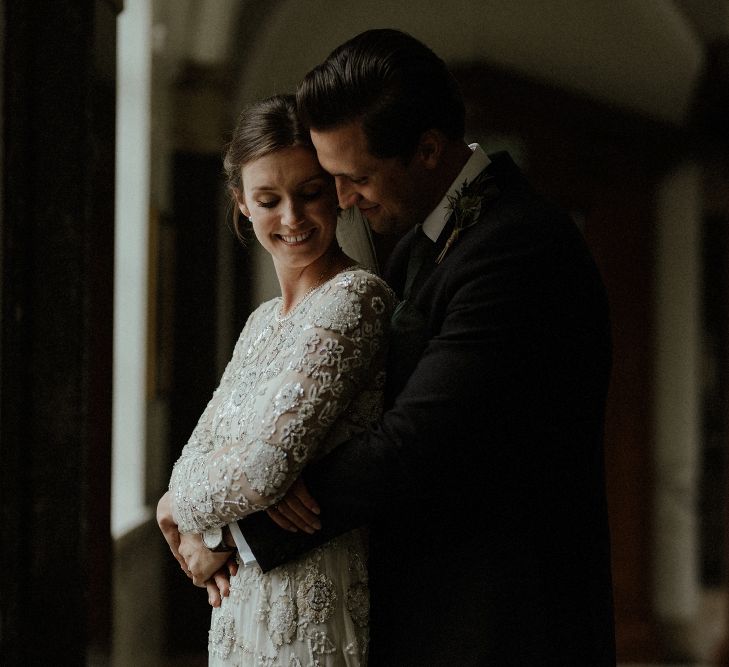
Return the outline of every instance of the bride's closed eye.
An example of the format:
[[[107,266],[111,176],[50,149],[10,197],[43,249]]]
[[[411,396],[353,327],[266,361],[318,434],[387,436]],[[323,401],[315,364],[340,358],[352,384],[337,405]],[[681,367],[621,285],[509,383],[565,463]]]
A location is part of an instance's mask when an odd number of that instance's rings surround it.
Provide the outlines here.
[[[323,187],[318,186],[314,188],[300,191],[296,196],[305,202],[316,201],[324,195],[325,191]],[[279,205],[281,199],[277,197],[276,198],[263,200],[261,199],[256,200],[256,205],[262,208],[271,209]]]

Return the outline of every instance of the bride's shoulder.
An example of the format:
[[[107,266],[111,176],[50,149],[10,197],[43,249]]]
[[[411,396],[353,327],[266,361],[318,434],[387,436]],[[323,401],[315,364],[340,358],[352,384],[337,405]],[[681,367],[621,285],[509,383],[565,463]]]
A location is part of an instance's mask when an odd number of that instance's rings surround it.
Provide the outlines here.
[[[280,303],[280,297],[275,297],[262,303],[250,314],[240,335],[239,340],[255,332],[269,324],[274,317]]]
[[[270,319],[280,305],[281,297],[278,296],[263,302],[253,311],[249,317],[249,322],[253,323],[257,323],[261,321],[266,321]]]
[[[384,280],[369,269],[357,266],[345,270],[338,275],[333,282],[334,292],[339,291],[355,299],[359,296],[379,296],[391,300],[395,298],[394,293]]]
[[[380,277],[368,270],[354,267],[337,274],[323,289],[321,298],[315,309],[314,325],[344,332],[358,327],[361,321],[373,322],[377,320],[388,321],[396,300],[393,292]]]

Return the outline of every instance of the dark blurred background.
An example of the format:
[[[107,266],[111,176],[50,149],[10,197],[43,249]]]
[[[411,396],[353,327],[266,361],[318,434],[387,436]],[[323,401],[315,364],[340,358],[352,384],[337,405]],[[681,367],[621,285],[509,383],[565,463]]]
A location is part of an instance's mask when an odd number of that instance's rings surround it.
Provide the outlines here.
[[[619,657],[624,664],[729,665],[729,554],[727,474],[729,469],[729,79],[729,1],[723,0],[470,0],[393,2],[381,0],[4,0],[0,4],[0,221],[0,307],[0,474],[2,566],[0,581],[0,660],[1,664],[205,665],[209,610],[204,592],[189,585],[167,551],[152,516],[173,464],[210,396],[253,305],[277,293],[275,275],[252,241],[243,248],[233,236],[221,171],[222,150],[242,105],[273,93],[292,91],[304,73],[344,40],[369,27],[395,27],[412,33],[445,59],[461,84],[467,104],[467,137],[490,152],[507,149],[535,184],[573,213],[601,268],[612,306],[614,368],[608,410],[606,446]],[[377,238],[381,261],[392,243]]]

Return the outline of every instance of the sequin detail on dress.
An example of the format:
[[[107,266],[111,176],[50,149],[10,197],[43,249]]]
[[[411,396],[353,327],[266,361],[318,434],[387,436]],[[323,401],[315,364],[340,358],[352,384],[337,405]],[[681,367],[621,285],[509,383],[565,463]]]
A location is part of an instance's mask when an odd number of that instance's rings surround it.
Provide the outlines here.
[[[376,421],[381,413],[386,339],[395,297],[383,281],[365,270],[344,271],[315,290],[290,317],[277,322],[280,298],[264,303],[249,318],[221,380],[173,470],[170,484],[174,515],[182,532],[202,532],[206,527],[221,526],[276,502],[309,461],[323,456],[336,445]],[[231,593],[213,613],[209,638],[210,665],[320,665],[324,667],[366,665],[369,605],[366,570],[366,539],[356,530],[314,550],[301,559],[264,574],[257,566],[242,568],[231,580]]]

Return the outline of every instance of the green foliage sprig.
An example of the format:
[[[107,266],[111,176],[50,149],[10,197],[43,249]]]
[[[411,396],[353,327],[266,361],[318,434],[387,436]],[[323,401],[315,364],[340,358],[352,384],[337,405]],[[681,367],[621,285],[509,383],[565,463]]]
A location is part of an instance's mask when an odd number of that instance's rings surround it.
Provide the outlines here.
[[[436,259],[436,263],[440,263],[452,246],[458,239],[462,231],[475,224],[479,219],[481,210],[484,203],[497,197],[499,193],[493,182],[495,177],[487,175],[484,170],[472,181],[465,180],[460,189],[453,195],[448,195],[449,209],[454,217],[454,227],[441,252]]]

